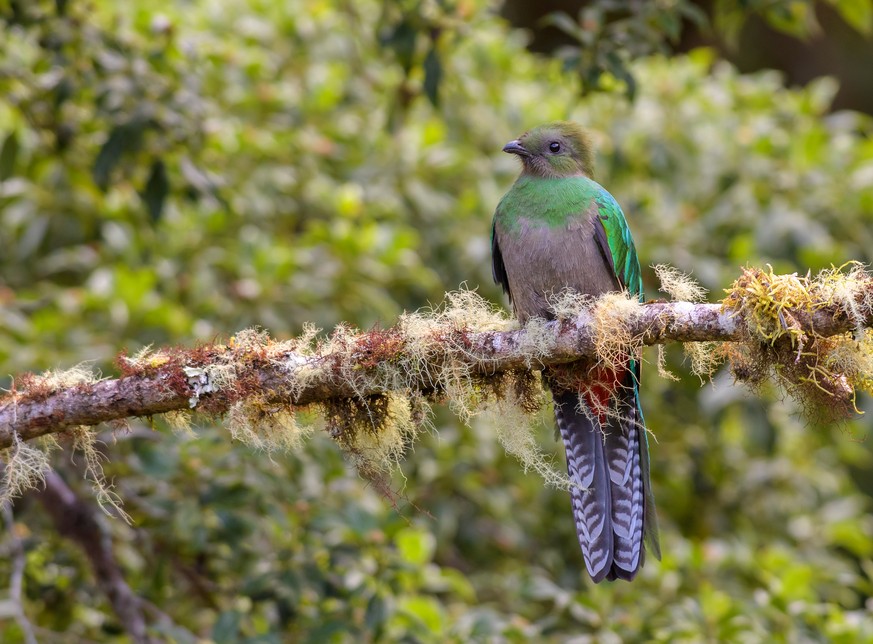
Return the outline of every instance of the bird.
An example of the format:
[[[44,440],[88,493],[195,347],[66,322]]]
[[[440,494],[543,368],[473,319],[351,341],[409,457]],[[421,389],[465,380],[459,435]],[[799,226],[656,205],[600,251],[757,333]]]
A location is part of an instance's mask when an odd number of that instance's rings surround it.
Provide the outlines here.
[[[516,316],[522,324],[533,317],[555,319],[550,303],[553,295],[569,289],[591,298],[610,292],[624,291],[644,301],[641,268],[628,224],[616,199],[594,179],[594,152],[589,133],[575,122],[561,121],[538,126],[504,145],[503,152],[518,156],[523,167],[520,175],[500,201],[494,215],[491,234],[493,278],[508,296]],[[556,421],[566,453],[572,511],[587,573],[595,583],[614,579],[633,580],[645,561],[646,548],[660,560],[657,520],[649,470],[648,440],[640,400],[640,362],[629,355],[618,365],[597,364],[586,376],[587,386],[566,383],[544,371],[545,380],[551,389]]]

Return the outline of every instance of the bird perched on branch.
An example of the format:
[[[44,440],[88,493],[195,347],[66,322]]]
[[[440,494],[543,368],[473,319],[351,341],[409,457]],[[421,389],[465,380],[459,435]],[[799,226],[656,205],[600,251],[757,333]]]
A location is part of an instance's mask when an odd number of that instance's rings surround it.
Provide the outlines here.
[[[641,270],[631,234],[621,208],[611,194],[593,180],[593,150],[586,132],[574,122],[557,122],[535,128],[507,144],[502,151],[519,156],[523,172],[497,206],[492,227],[492,274],[508,296],[521,323],[532,317],[554,318],[549,296],[568,289],[591,296],[624,290],[643,300]],[[655,509],[649,474],[648,444],[639,397],[640,364],[630,355],[615,365],[599,364],[575,384],[545,372],[554,397],[556,418],[566,451],[573,513],[586,567],[593,580],[633,579],[645,561],[644,539],[653,556],[660,558]]]

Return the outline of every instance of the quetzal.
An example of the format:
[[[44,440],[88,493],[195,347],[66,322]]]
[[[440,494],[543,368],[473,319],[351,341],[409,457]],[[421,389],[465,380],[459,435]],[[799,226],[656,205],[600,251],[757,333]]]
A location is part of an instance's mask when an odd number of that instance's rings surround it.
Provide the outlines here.
[[[557,122],[535,128],[507,144],[502,151],[519,156],[523,167],[519,177],[497,206],[492,227],[492,274],[508,296],[521,324],[532,317],[555,318],[549,304],[550,296],[567,289],[592,296],[623,289],[643,300],[641,270],[630,230],[621,208],[611,194],[593,180],[593,149],[585,130],[573,122]],[[640,364],[629,355],[622,365],[599,365],[584,375],[586,386],[573,389],[544,373],[554,399],[556,420],[566,450],[573,515],[587,571],[596,583],[606,579],[633,579],[645,560],[644,537],[651,553],[660,558],[654,501],[649,474],[648,445],[639,395]]]

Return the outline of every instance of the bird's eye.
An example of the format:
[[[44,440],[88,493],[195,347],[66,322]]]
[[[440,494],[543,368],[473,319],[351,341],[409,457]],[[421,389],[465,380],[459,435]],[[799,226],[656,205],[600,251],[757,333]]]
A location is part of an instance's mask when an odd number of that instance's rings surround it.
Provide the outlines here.
[[[557,153],[561,150],[561,146],[559,142],[555,141],[549,144],[549,150],[553,153]]]

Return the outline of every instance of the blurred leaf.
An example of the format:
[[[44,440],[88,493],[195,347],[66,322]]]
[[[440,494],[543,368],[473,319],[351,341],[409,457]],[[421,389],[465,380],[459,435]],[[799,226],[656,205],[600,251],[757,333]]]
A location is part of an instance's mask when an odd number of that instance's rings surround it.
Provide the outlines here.
[[[161,217],[166,199],[170,189],[165,166],[163,161],[159,159],[153,162],[151,168],[147,182],[141,196],[147,207],[152,223],[157,223]]]
[[[425,59],[423,68],[425,75],[423,85],[425,93],[434,108],[439,106],[439,89],[443,73],[443,69],[435,42],[430,49]]]
[[[216,200],[222,206],[227,207],[227,203],[221,195],[219,191],[219,187],[215,180],[206,172],[196,165],[191,159],[186,156],[181,159],[179,166],[183,177],[187,182],[189,187],[200,196],[206,196]]]
[[[13,130],[6,136],[0,149],[0,181],[4,181],[14,175],[16,161],[19,150],[19,144],[16,131]]]
[[[540,20],[539,24],[543,26],[551,26],[558,29],[578,42],[587,44],[590,39],[589,35],[580,27],[578,23],[574,20],[565,12],[560,11],[549,13]]]
[[[137,119],[114,127],[111,131],[106,141],[101,148],[93,166],[92,175],[97,186],[104,192],[108,189],[112,172],[124,155],[137,152],[140,148],[142,141],[144,124]]]
[[[829,0],[835,7],[842,17],[848,24],[861,33],[869,36],[873,31],[873,1],[869,0]]]
[[[691,1],[684,1],[679,3],[678,10],[682,17],[688,20],[700,29],[704,29],[710,26],[709,18],[706,12],[700,7],[695,4]]]
[[[421,565],[428,562],[432,557],[435,546],[433,535],[428,532],[419,531],[414,528],[406,528],[397,532],[395,539],[395,543],[403,559],[414,565]]]
[[[637,85],[633,75],[616,53],[610,52],[606,57],[608,71],[619,80],[624,82],[628,99],[632,101],[636,98]]]
[[[409,21],[405,19],[396,25],[387,38],[382,41],[383,45],[393,51],[404,72],[408,75],[413,66],[418,33]]]
[[[240,640],[239,634],[240,628],[240,615],[237,611],[231,610],[222,612],[219,616],[212,630],[212,638],[216,644],[237,644]]]
[[[713,21],[715,29],[721,36],[728,46],[735,49],[738,46],[741,30],[751,12],[747,12],[737,9],[733,0],[716,0],[714,7],[714,17]]]
[[[678,42],[681,35],[682,25],[682,16],[677,12],[663,12],[661,15],[661,27],[668,40],[674,43]]]
[[[814,2],[809,0],[801,1],[795,0],[787,3],[776,3],[766,9],[762,14],[770,25],[779,30],[798,38],[805,38],[821,31],[815,15]]]
[[[387,603],[383,597],[377,593],[372,596],[367,605],[365,617],[365,623],[368,631],[375,632],[381,627],[388,617],[388,608]]]
[[[346,625],[338,621],[333,621],[327,618],[316,628],[311,631],[305,641],[308,644],[319,644],[348,641],[342,635],[348,635],[348,629]]]
[[[437,636],[443,632],[445,621],[445,616],[440,605],[434,598],[425,596],[411,596],[400,598],[398,603],[400,611],[405,613],[423,626],[429,634]]]

